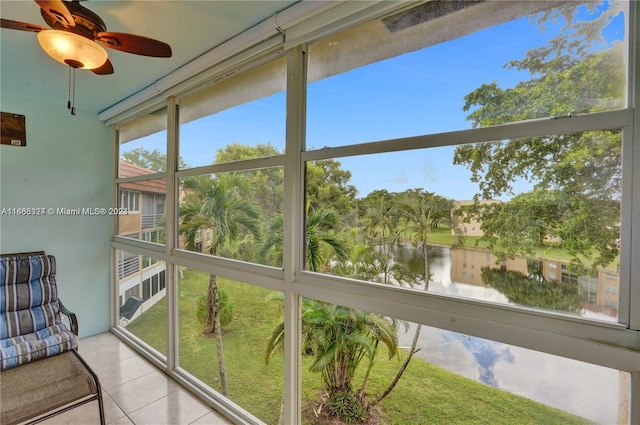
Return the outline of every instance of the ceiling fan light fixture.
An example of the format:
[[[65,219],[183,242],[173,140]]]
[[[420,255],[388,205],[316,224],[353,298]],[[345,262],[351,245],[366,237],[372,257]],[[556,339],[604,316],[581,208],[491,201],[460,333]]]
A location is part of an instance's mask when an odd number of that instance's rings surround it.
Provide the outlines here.
[[[46,53],[55,60],[61,63],[80,69],[95,69],[103,66],[109,57],[105,49],[97,43],[89,39],[71,32],[58,30],[42,30],[37,35],[39,44]]]

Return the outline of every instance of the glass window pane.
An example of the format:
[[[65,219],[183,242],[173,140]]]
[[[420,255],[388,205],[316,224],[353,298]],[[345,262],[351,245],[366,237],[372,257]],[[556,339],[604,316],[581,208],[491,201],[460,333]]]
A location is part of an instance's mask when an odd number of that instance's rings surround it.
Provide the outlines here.
[[[123,183],[118,184],[119,198],[118,210],[123,212],[118,215],[118,235],[160,244],[165,244],[165,210],[166,188],[166,179],[162,178]]]
[[[188,168],[252,158],[273,156],[284,152],[285,141],[286,69],[286,59],[284,57],[220,82],[207,89],[181,100],[180,107],[180,168]]]
[[[618,320],[621,177],[621,132],[615,129],[552,136],[340,158],[335,161],[316,161],[307,164],[306,269],[411,289],[423,290],[501,303],[531,307],[609,321]],[[323,164],[333,164],[331,173],[318,172]]]
[[[146,343],[161,353],[166,356],[166,287],[159,288],[158,283],[161,279],[163,283],[166,272],[165,263],[159,260],[135,254],[120,250],[116,250],[117,260],[117,279],[119,302],[119,324]]]
[[[119,130],[120,158],[118,178],[122,178],[166,171],[167,121],[167,109],[163,108],[124,125]]]
[[[261,169],[188,177],[179,179],[181,194],[180,199],[179,216],[180,248],[201,253],[280,267],[282,263],[282,218],[283,196],[283,170],[281,166]]]
[[[523,1],[501,1],[497,2],[427,2],[396,15],[372,21],[309,46],[309,81],[308,90],[307,147],[311,149],[436,133],[538,118],[616,109],[626,106],[626,2],[581,3],[567,2],[548,10],[549,2]]]
[[[265,348],[274,324],[275,311],[281,307],[282,293],[277,292],[192,269],[180,269],[179,276],[178,318],[179,322],[179,366],[266,423],[277,424],[282,403],[284,376],[284,366],[281,358],[275,358],[265,365]],[[213,319],[208,319],[208,296],[214,286],[218,295],[219,315],[221,327],[221,335],[212,330]],[[274,298],[273,305],[265,305],[266,298]],[[223,379],[226,383],[226,392],[223,386]],[[222,353],[222,362],[217,356]]]
[[[367,423],[350,421],[384,417],[386,423],[426,424],[431,423],[453,424],[482,423],[554,424],[627,423],[630,398],[630,374],[623,372],[484,339],[402,321],[356,309],[305,299],[302,304],[302,361],[303,423]],[[415,353],[406,364],[409,352]],[[282,358],[280,352],[272,357]],[[378,401],[389,390],[388,394]]]

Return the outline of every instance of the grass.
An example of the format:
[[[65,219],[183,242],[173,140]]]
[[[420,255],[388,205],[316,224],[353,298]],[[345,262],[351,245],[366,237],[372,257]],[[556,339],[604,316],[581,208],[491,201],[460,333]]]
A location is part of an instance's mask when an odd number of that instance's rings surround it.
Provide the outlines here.
[[[383,402],[380,424],[461,424],[476,423],[499,424],[587,424],[587,420],[457,375],[414,357],[396,388]],[[265,298],[270,290],[230,280],[218,278],[219,287],[227,292],[234,309],[234,319],[225,331],[223,344],[230,399],[268,424],[277,424],[282,399],[284,367],[282,355],[275,355],[267,366],[264,360],[264,346],[269,333],[280,318],[276,303],[265,304]],[[206,293],[209,275],[198,271],[186,270],[179,284],[179,366],[219,391],[219,380],[214,339],[201,336],[202,326],[196,319],[197,298]],[[154,347],[164,347],[164,335],[166,304],[164,299],[127,326],[129,330]],[[402,361],[398,356],[390,359],[380,351],[366,391],[374,396],[381,393],[396,373]],[[302,374],[303,404],[313,403],[317,399],[321,385],[319,374],[308,371],[310,359],[303,358]]]

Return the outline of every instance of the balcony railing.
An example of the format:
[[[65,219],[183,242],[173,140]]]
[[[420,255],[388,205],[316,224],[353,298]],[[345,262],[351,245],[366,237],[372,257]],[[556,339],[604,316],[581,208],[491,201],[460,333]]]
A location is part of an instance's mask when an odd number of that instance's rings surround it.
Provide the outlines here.
[[[119,279],[122,279],[140,271],[140,265],[139,256],[134,257],[126,258],[118,262],[118,275]]]
[[[163,216],[163,214],[143,214],[141,220],[142,229],[146,229],[153,228],[158,226]]]

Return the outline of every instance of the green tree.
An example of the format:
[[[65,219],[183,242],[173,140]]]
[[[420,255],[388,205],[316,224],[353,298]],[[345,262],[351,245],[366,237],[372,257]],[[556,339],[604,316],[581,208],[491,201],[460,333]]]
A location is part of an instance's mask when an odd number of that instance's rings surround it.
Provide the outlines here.
[[[411,189],[395,196],[393,204],[400,217],[400,223],[415,239],[415,243],[424,260],[424,291],[428,290],[431,276],[430,272],[428,244],[430,233],[442,226],[450,227],[455,235],[454,243],[452,249],[461,246],[463,242],[463,238],[459,231],[456,215],[453,212],[453,201],[430,192],[425,192],[421,189]],[[421,323],[417,325],[412,344],[404,361],[394,379],[387,389],[375,402],[378,403],[391,392],[403,374],[414,355],[420,350],[417,346],[422,327]]]
[[[357,189],[350,183],[351,175],[350,171],[342,169],[340,162],[328,159],[319,161],[309,162],[306,165],[306,201],[310,206],[311,209],[316,210],[330,206],[341,216],[343,223],[349,223],[355,220],[355,198],[357,194]]]
[[[483,240],[489,242],[489,247],[499,260],[505,257],[512,258],[517,254],[525,256],[534,256],[538,248],[543,247],[546,238],[556,236],[559,229],[557,224],[570,206],[561,192],[550,190],[536,190],[518,195],[508,202],[504,203],[487,203],[472,206],[473,215],[479,218],[483,235]]]
[[[313,357],[309,370],[321,373],[324,390],[328,398],[329,411],[334,416],[349,423],[360,423],[368,417],[368,407],[364,399],[368,373],[357,391],[354,387],[355,372],[362,361],[366,359],[368,363],[367,371],[371,370],[380,343],[387,347],[390,359],[396,355],[398,347],[397,330],[393,321],[378,315],[327,303],[305,300],[301,317],[302,325],[302,338],[307,344]],[[284,343],[284,322],[280,322],[274,329],[267,342],[265,353],[266,363]]]
[[[334,255],[339,260],[344,260],[348,254],[348,249],[344,240],[338,233],[340,226],[340,218],[334,210],[319,209],[321,210],[314,210],[307,214],[305,227],[306,231],[305,238],[305,249],[306,265],[309,270],[316,271],[320,271],[323,265],[326,265],[330,255]]]
[[[184,202],[180,205],[180,232],[183,236],[185,247],[191,250],[195,249],[195,238],[198,230],[211,231],[212,236],[206,250],[210,255],[216,255],[218,248],[238,238],[243,228],[257,236],[259,235],[258,214],[256,210],[250,202],[246,201],[246,197],[241,195],[243,180],[230,176],[211,178],[207,176],[194,176],[182,180],[182,188],[185,192]],[[216,274],[210,274],[207,296],[207,311],[206,318],[207,332],[215,336],[222,393],[228,397],[222,340],[222,326],[220,320],[220,298]]]
[[[138,147],[123,153],[121,158],[132,164],[158,172],[164,172],[167,168],[166,166],[167,162],[166,155],[162,153],[157,149],[150,151],[142,147]],[[180,156],[179,161],[179,168],[186,168],[187,166],[183,159]]]
[[[385,190],[378,190],[371,193],[359,201],[360,213],[360,225],[364,230],[372,244],[376,245],[382,249],[386,254],[390,254],[389,251],[399,236],[399,215],[394,205],[393,201],[397,195],[389,193]]]
[[[236,142],[228,145],[224,148],[217,151],[214,163],[216,164],[236,161],[282,155],[280,151],[270,143],[264,144],[259,143],[254,146],[245,145]]]
[[[305,255],[306,267],[313,271],[320,271],[323,267],[328,267],[328,261],[334,256],[341,261],[348,257],[348,248],[344,239],[339,236],[340,218],[334,210],[330,209],[310,210],[309,207],[305,225]],[[280,265],[282,259],[283,227],[283,214],[277,214],[268,224],[259,252],[259,256],[272,264]]]
[[[527,275],[521,272],[483,267],[481,271],[482,280],[485,285],[496,289],[506,296],[510,303],[558,311],[579,313],[582,308],[582,300],[579,294],[577,280],[573,282],[566,282],[562,284],[548,281],[538,274]]]
[[[452,214],[454,205],[453,201],[430,192],[426,192],[421,189],[411,189],[400,194],[394,199],[395,207],[400,215],[401,225],[413,238],[418,249],[424,260],[425,279],[425,290],[428,290],[430,277],[428,249],[429,237],[432,232],[442,226],[446,226],[452,229],[455,235],[454,247],[460,246],[464,241],[458,227],[456,216]]]
[[[581,264],[580,254],[592,259],[592,267],[607,265],[617,256],[618,250],[621,186],[621,133],[617,130],[602,130],[460,146],[455,150],[454,163],[464,165],[472,172],[472,181],[477,182],[480,190],[475,199],[487,200],[513,194],[513,183],[522,179],[534,183],[536,192],[508,207],[490,207],[482,218],[488,219],[493,211],[491,229],[512,227],[514,221],[502,210],[515,208],[517,204],[524,208],[532,208],[541,213],[548,201],[547,193],[561,202],[553,207],[557,213],[552,226],[576,264]],[[531,77],[511,88],[500,88],[496,82],[483,85],[466,96],[464,110],[471,111],[468,117],[476,128],[528,119],[599,111],[625,107],[625,86],[624,42],[607,43],[602,34],[613,20],[621,13],[623,5],[620,1],[590,5],[589,19],[577,19],[577,4],[569,2],[564,6],[538,15],[535,19],[542,28],[551,22],[563,22],[560,33],[546,45],[529,51],[524,58],[507,62],[506,67],[529,72]],[[529,232],[526,240],[502,239],[500,248],[508,252],[529,251],[528,247],[539,242],[540,234]],[[491,232],[484,239],[491,240],[497,236]],[[527,212],[517,212],[521,218]],[[542,216],[540,223],[547,221]]]
[[[347,255],[347,247],[344,240],[335,235],[340,226],[339,218],[335,211],[322,209],[318,211],[309,211],[311,207],[307,206],[307,216],[305,226],[305,259],[307,267],[313,271],[319,271],[322,264],[333,255],[343,263]],[[283,215],[279,213],[268,223],[259,252],[259,257],[265,260],[270,264],[280,265],[282,261],[283,231]],[[266,361],[270,358],[276,348],[284,343],[284,320],[280,320],[272,332],[268,342]],[[282,293],[273,293],[267,296],[267,301],[275,299],[283,301]],[[313,345],[308,338],[304,345],[305,350]],[[279,423],[282,423],[284,401],[281,407]],[[311,301],[303,301],[308,305]]]
[[[267,220],[282,210],[284,195],[284,171],[282,167],[271,167],[244,171],[240,171],[230,172],[229,174],[239,176],[247,181],[247,186],[251,188],[259,188],[259,190],[253,190],[252,197],[254,203],[261,212],[261,217]],[[223,163],[258,158],[270,157],[282,155],[280,151],[270,143],[266,144],[258,144],[255,146],[248,146],[237,143],[233,143],[217,151],[214,163]]]

